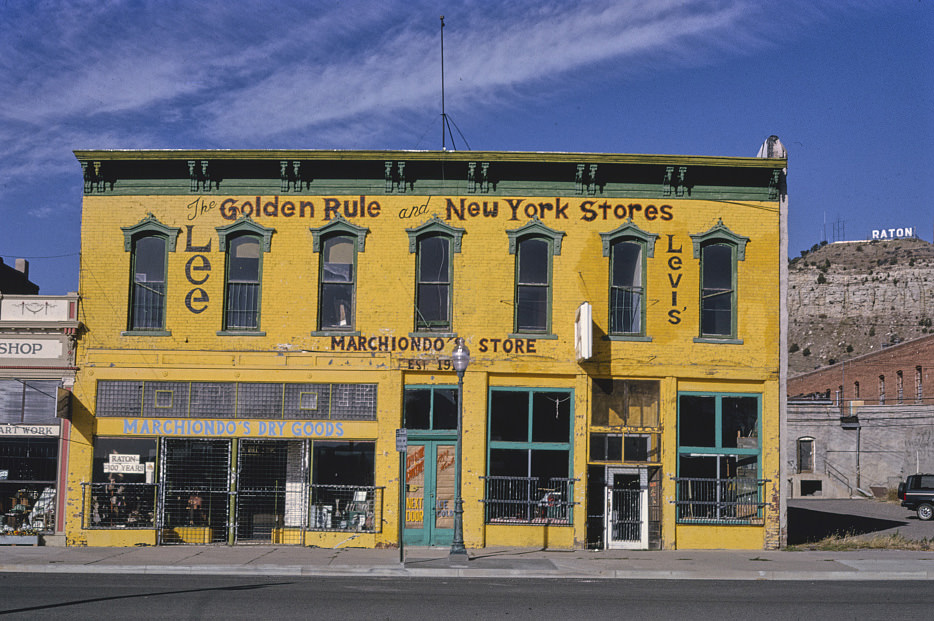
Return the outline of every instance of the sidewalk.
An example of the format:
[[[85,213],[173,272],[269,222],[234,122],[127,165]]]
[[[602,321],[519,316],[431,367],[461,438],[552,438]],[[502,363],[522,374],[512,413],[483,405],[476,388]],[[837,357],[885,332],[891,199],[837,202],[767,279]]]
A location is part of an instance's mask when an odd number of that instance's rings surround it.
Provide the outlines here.
[[[571,551],[494,548],[469,550],[468,560],[451,561],[445,549],[407,548],[405,565],[399,564],[399,549],[332,549],[278,546],[178,546],[115,548],[0,547],[0,572],[143,574],[200,574],[257,576],[325,576],[515,578],[745,580],[934,580],[934,553],[890,550],[870,550],[850,552],[715,551]]]

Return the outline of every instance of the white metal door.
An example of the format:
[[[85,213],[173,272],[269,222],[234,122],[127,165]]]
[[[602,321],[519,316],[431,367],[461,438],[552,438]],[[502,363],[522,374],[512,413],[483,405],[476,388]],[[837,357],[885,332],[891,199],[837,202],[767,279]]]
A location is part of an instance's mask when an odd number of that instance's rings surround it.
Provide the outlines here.
[[[607,468],[605,489],[606,493],[605,528],[604,540],[606,549],[648,549],[648,508],[647,473],[646,469],[626,468]]]

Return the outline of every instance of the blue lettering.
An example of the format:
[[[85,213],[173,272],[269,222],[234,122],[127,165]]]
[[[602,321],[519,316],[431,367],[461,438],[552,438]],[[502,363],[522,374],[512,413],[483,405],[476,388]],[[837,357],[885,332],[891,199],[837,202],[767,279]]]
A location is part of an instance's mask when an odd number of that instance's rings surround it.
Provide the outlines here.
[[[138,420],[134,419],[133,420],[125,419],[124,422],[124,434],[137,433]]]

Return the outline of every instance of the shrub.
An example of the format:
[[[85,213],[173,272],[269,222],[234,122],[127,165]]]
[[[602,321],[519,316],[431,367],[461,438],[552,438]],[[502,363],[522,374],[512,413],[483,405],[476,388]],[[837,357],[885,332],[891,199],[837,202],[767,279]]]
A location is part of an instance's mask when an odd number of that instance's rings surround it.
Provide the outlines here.
[[[827,280],[823,273],[822,273],[818,275],[817,282],[819,284],[824,284],[828,281]]]
[[[806,357],[809,356],[810,356],[811,352],[808,346],[802,351],[802,355]]]
[[[799,347],[797,343],[793,343],[789,348],[789,352],[792,353],[799,351]]]

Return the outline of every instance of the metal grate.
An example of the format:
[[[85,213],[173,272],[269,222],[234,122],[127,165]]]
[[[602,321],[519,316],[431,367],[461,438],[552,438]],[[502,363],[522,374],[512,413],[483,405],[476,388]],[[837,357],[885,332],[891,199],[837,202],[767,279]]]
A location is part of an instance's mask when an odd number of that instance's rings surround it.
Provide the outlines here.
[[[559,478],[542,479],[535,477],[490,476],[486,477],[486,496],[483,501],[486,505],[486,523],[562,524],[567,525],[572,524],[573,490],[575,479]]]
[[[724,523],[745,524],[762,523],[764,515],[764,508],[769,504],[762,501],[762,488],[767,481],[748,478],[717,479],[709,478],[674,478],[677,488],[676,499],[678,521],[682,523]]]
[[[165,302],[165,294],[166,284],[162,282],[144,282],[136,281],[133,287],[133,296],[131,330],[158,330],[163,328],[164,324]]]
[[[230,440],[179,439],[167,438],[163,440],[162,462],[163,490],[162,539],[163,543],[222,543],[228,540]]]
[[[155,510],[158,487],[154,484],[138,483],[82,483],[83,512],[82,527],[86,529],[115,529],[155,528]]]
[[[238,455],[238,478],[236,535],[238,543],[260,543],[299,544],[303,543],[305,494],[304,482],[307,476],[305,441],[292,441],[240,440]]]
[[[246,329],[253,330],[258,328],[259,304],[259,297],[260,287],[259,283],[241,282],[229,282],[227,289],[226,329]]]
[[[642,490],[636,489],[611,489],[611,496],[610,537],[611,541],[641,541],[641,528],[643,516],[641,514],[641,498]]]

